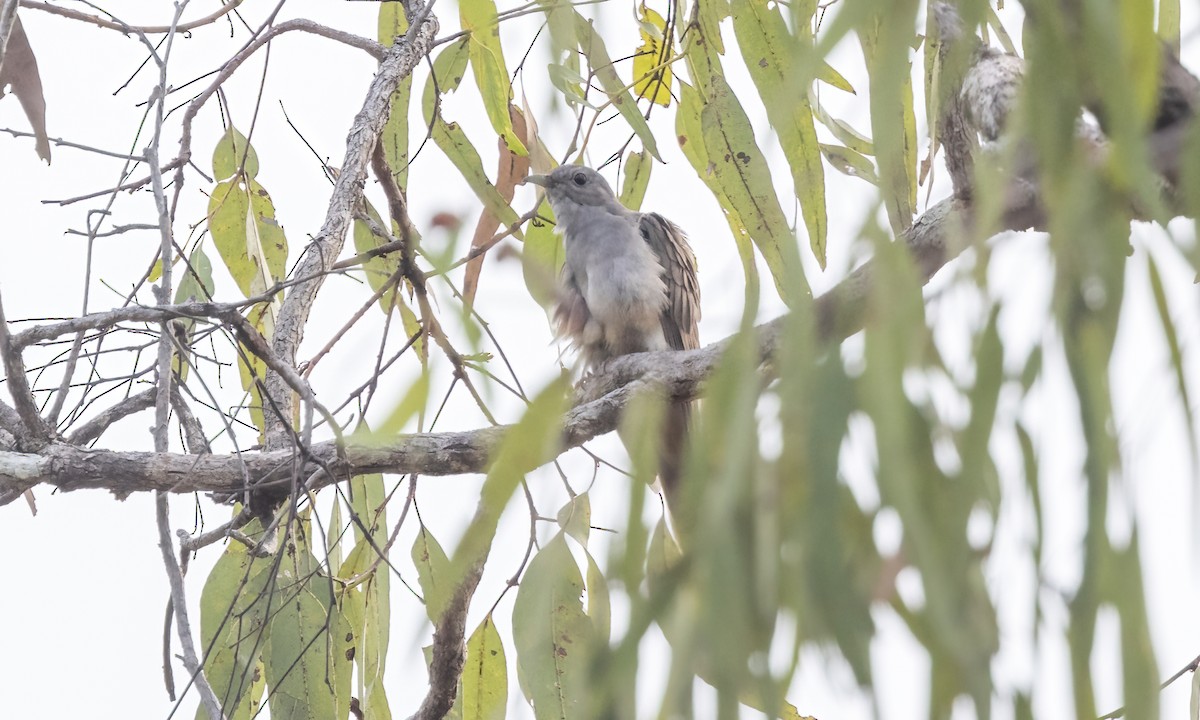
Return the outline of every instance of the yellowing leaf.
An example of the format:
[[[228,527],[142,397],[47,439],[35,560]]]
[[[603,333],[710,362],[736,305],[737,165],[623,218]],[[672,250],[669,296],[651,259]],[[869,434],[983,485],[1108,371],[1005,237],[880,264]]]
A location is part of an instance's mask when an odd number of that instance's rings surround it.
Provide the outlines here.
[[[772,7],[764,0],[732,0],[733,26],[748,69],[766,109],[771,125],[779,134],[779,140],[790,167],[796,196],[799,200],[813,253],[821,267],[825,268],[828,225],[826,206],[824,172],[806,83],[800,81],[795,55],[798,40],[791,35],[778,7]]]
[[[423,525],[416,536],[412,550],[412,558],[418,572],[418,578],[424,597],[427,615],[436,626],[449,603],[453,591],[450,562],[442,547]]]
[[[260,438],[265,429],[261,393],[258,382],[266,378],[266,366],[264,361],[239,343],[238,368],[242,388],[248,393],[248,408],[252,424],[260,430]],[[271,336],[268,320],[267,304],[257,304],[247,312],[247,317],[259,332],[268,340]]]
[[[219,183],[210,195],[208,222],[210,232],[223,260],[241,291],[248,297],[263,293],[285,276],[287,257],[287,245],[283,230],[275,220],[273,204],[265,189],[255,181],[234,179]]]
[[[856,94],[854,88],[844,76],[834,68],[826,62],[823,61],[817,75],[817,79],[831,86],[852,94]]]
[[[748,117],[731,89],[720,76],[712,76],[712,95],[701,111],[702,134],[718,186],[729,205],[746,224],[747,231],[766,261],[782,298],[787,303],[795,302],[797,295],[811,295],[795,246],[795,239],[780,205],[766,160],[754,137]]]
[[[725,199],[720,187],[712,172],[713,167],[704,143],[700,113],[703,105],[698,91],[687,83],[679,82],[680,100],[676,115],[676,133],[681,149],[699,176],[718,200],[729,226],[743,266],[748,292],[756,296],[760,283],[751,240],[745,224]]]
[[[259,164],[256,153],[245,136],[240,133],[236,128],[231,125],[218,142],[214,151],[213,158],[214,179],[223,180],[230,178],[242,167],[244,176],[252,179],[258,174]]]
[[[528,152],[514,130],[508,109],[513,96],[500,40],[496,6],[493,0],[462,0],[459,4],[462,28],[471,34],[468,49],[472,70],[481,94],[488,117],[493,127],[512,153],[524,156]]]
[[[661,161],[655,138],[646,120],[638,109],[635,99],[629,94],[624,83],[616,73],[601,36],[595,29],[591,22],[576,13],[576,26],[580,39],[580,45],[587,57],[593,72],[611,103],[626,121],[642,142],[644,148]]]
[[[449,45],[439,53],[434,61],[430,77],[427,81],[423,93],[422,106],[425,123],[431,123],[435,116],[439,96],[455,91],[461,83],[466,70],[469,58],[468,45],[470,39],[464,39]]]
[[[461,700],[462,720],[501,720],[506,716],[507,694],[507,663],[501,638],[489,613],[467,640],[466,658],[462,674],[462,695]]]
[[[553,213],[548,201],[544,201],[538,210],[538,217],[533,219],[526,227],[522,256],[522,271],[526,286],[533,298],[542,306],[548,308],[556,301],[556,279],[565,259],[565,253],[562,237],[554,230]]]
[[[388,284],[399,271],[400,261],[400,251],[395,251],[390,253],[373,257],[363,263],[362,267],[369,285],[373,291],[377,292]],[[353,223],[352,236],[356,252],[361,254],[384,245],[385,239],[373,232],[369,224],[356,219]],[[397,302],[402,302],[395,289],[400,285],[398,278],[379,299],[379,304],[382,311],[387,315]],[[367,215],[381,227],[387,227],[377,211],[369,201],[365,201]]]
[[[624,206],[633,210],[639,210],[643,201],[648,185],[652,168],[652,160],[647,152],[631,152],[627,157],[623,167],[624,176],[619,199]]]
[[[658,13],[643,4],[640,8],[639,17],[640,31],[642,42],[633,59],[634,90],[638,97],[648,99],[665,107],[670,104],[671,97],[672,71],[669,62],[672,54],[665,19]]]

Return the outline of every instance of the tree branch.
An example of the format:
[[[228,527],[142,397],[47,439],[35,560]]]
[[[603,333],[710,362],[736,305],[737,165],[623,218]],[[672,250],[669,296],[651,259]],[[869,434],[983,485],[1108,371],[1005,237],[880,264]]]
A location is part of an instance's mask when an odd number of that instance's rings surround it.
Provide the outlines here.
[[[40,415],[32,394],[25,371],[20,350],[13,341],[13,337],[10,333],[2,302],[0,302],[0,360],[3,364],[9,392],[12,397],[16,413],[20,419],[20,425],[37,440],[50,437],[50,430]]]
[[[184,33],[214,22],[232,11],[242,4],[243,0],[230,0],[217,10],[207,16],[175,26],[130,26],[122,22],[102,18],[66,8],[32,0],[21,0],[21,6],[92,24],[98,27],[115,30],[127,35],[132,33],[151,34]]]
[[[79,426],[66,438],[69,443],[79,445],[85,445],[97,439],[114,423],[124,418],[155,406],[157,388],[151,388],[132,396],[106,409],[98,415]]]
[[[368,162],[389,115],[391,98],[401,79],[408,76],[419,61],[427,55],[438,30],[437,18],[428,12],[430,4],[424,5],[405,36],[391,47],[382,62],[347,137],[345,156],[335,184],[323,227],[298,262],[294,275],[313,278],[294,286],[285,299],[276,322],[273,343],[275,356],[285,363],[293,365],[309,314],[324,280],[324,273],[331,268],[342,249],[354,209],[361,200]],[[293,402],[283,377],[272,371],[266,379],[267,392],[280,411],[267,415],[267,447],[275,450],[291,443],[291,436],[287,424],[292,416]]]

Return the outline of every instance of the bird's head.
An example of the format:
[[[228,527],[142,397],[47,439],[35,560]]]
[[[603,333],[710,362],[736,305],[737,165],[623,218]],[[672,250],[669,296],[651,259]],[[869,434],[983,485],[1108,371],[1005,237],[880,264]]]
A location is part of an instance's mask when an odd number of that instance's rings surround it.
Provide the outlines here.
[[[556,214],[562,214],[560,209],[571,206],[609,208],[619,205],[611,188],[602,175],[593,169],[577,165],[562,165],[547,175],[532,175],[525,178],[524,182],[536,184],[545,188],[546,193]]]

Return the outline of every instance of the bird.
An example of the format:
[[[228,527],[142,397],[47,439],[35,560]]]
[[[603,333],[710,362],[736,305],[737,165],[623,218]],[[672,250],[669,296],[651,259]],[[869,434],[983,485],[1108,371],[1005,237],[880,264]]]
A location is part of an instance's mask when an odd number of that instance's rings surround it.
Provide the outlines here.
[[[565,260],[560,276],[554,318],[559,333],[578,347],[586,370],[600,371],[613,358],[632,353],[669,350],[690,350],[699,348],[700,292],[695,257],[684,230],[658,213],[634,211],[623,206],[601,173],[581,165],[562,165],[546,175],[529,175],[524,181],[543,187],[554,214],[557,232],[563,236]],[[684,446],[691,413],[691,401],[672,398],[667,407],[659,455],[659,477],[669,505],[678,492]]]

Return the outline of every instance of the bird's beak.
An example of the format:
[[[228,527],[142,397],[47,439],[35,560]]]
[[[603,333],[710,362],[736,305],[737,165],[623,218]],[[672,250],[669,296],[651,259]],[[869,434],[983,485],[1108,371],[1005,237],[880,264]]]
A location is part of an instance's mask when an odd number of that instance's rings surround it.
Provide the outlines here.
[[[534,184],[543,187],[549,187],[550,179],[548,175],[530,175],[523,179],[521,184]]]

